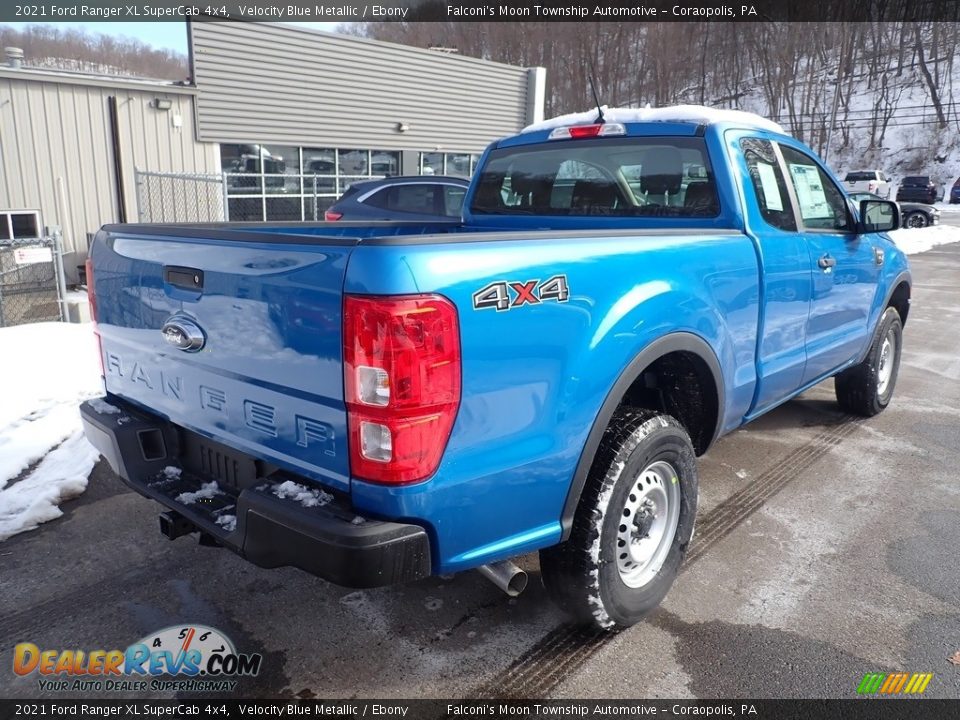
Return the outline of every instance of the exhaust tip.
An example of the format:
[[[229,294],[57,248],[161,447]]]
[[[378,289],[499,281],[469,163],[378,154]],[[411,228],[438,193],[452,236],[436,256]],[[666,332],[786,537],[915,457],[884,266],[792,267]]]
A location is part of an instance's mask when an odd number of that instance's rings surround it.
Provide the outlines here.
[[[521,594],[527,586],[528,582],[528,576],[526,572],[518,568],[518,572],[513,575],[508,584],[506,592],[511,597],[515,597]]]
[[[508,560],[485,565],[479,567],[478,571],[506,594],[511,597],[515,597],[521,594],[526,588],[528,581],[527,573],[512,562]]]

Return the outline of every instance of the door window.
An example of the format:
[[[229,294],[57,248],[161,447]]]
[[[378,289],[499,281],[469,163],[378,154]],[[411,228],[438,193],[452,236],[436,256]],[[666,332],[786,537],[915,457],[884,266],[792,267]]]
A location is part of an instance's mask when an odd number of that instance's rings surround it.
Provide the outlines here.
[[[852,226],[846,197],[834,184],[817,162],[805,154],[785,145],[780,146],[797,199],[799,211],[804,225],[807,229],[837,231],[848,231]]]
[[[786,183],[771,142],[755,138],[744,138],[740,143],[751,179],[757,203],[761,214],[765,221],[772,226],[785,231],[797,231],[796,220],[787,190]]]
[[[447,185],[443,187],[445,215],[457,217],[461,215],[466,190],[460,187]]]
[[[368,198],[364,202],[373,206],[393,211],[429,214],[436,214],[435,205],[435,186],[421,183],[414,184],[398,185],[383,189]]]

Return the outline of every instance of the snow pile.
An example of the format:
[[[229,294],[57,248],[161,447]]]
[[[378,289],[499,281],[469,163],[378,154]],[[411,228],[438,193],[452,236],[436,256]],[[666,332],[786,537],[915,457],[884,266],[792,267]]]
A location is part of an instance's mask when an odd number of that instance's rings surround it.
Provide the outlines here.
[[[87,487],[87,478],[100,455],[90,444],[82,434],[76,433],[46,456],[28,476],[0,492],[0,542],[15,534],[36,528],[40,524],[62,516],[58,504],[81,494]]]
[[[901,250],[908,255],[916,254],[927,251],[936,246],[949,243],[960,242],[960,227],[947,225],[940,225],[917,229],[902,229],[890,232],[890,237]]]
[[[222,492],[219,488],[217,481],[210,482],[201,484],[201,489],[196,491],[180,493],[176,498],[176,501],[185,505],[190,505],[194,504],[201,499],[211,499]]]
[[[660,108],[608,108],[605,104],[602,108],[605,122],[612,123],[667,122],[673,121],[690,122],[709,124],[720,122],[731,122],[743,127],[758,128],[779,133],[786,132],[779,124],[753,113],[738,110],[720,109],[697,105],[679,105]],[[594,123],[598,115],[596,108],[584,112],[567,114],[530,125],[523,129],[523,133],[545,130],[573,125]]]
[[[84,438],[77,406],[81,401],[102,395],[97,343],[90,324],[39,323],[0,329],[0,346],[6,351],[0,354],[0,507],[0,541],[60,516],[59,503],[84,491],[87,477],[96,461],[97,453]],[[41,462],[23,477],[19,477],[42,457]]]
[[[226,514],[218,517],[215,522],[227,532],[232,532],[236,529],[237,521],[236,515],[232,514]]]
[[[274,487],[272,491],[274,495],[282,499],[291,499],[306,507],[324,506],[333,500],[333,496],[319,489],[311,489],[297,483],[290,481],[286,481],[281,484]]]
[[[112,415],[121,413],[120,409],[100,398],[94,398],[89,401],[90,407],[98,413]]]

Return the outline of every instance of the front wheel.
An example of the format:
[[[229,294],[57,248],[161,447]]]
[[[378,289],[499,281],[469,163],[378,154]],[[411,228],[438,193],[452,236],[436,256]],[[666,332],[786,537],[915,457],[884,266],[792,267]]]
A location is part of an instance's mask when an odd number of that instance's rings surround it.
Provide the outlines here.
[[[629,408],[616,412],[597,452],[576,512],[568,541],[540,552],[542,579],[553,600],[577,619],[609,630],[634,625],[661,602],[674,581],[693,534],[698,494],[698,480],[694,450],[686,430],[673,418],[655,411]]]
[[[902,344],[902,324],[898,311],[890,306],[881,317],[877,332],[866,357],[861,363],[838,374],[835,379],[835,391],[839,405],[848,412],[862,416],[869,417],[877,414],[887,407],[892,398],[898,374]]]

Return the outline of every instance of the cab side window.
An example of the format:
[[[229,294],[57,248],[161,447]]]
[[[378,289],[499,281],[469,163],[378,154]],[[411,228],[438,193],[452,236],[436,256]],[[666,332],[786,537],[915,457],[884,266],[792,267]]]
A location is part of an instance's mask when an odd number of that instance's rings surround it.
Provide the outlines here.
[[[834,184],[817,162],[805,154],[781,144],[780,148],[796,195],[801,218],[805,227],[812,230],[849,231],[853,226],[846,197]]]
[[[740,143],[751,179],[756,201],[760,209],[761,215],[768,224],[785,231],[797,231],[797,225],[784,177],[770,141],[754,138],[743,138]]]

